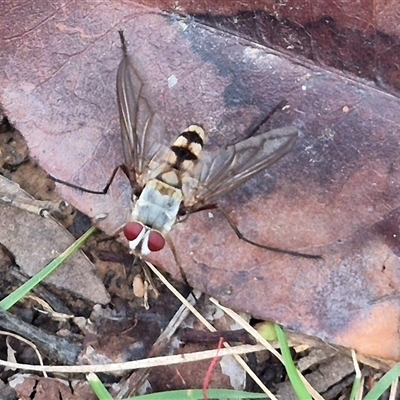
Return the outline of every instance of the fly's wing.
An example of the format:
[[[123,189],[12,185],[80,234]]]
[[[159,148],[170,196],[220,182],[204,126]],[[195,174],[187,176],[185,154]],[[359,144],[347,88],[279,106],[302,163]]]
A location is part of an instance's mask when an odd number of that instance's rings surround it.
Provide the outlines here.
[[[198,161],[192,176],[198,180],[198,185],[188,185],[190,193],[186,199],[185,206],[192,212],[197,210],[207,205],[213,204],[222,196],[238,187],[257,173],[273,164],[290,151],[297,139],[298,135],[295,127],[291,126],[273,130],[245,140],[220,151],[215,154],[210,154],[204,155],[204,158]]]
[[[117,95],[120,117],[122,140],[125,163],[127,170],[132,185],[143,185],[142,178],[150,162],[154,161],[154,157],[160,153],[166,136],[166,131],[162,119],[153,110],[149,101],[150,96],[131,60],[126,53],[119,66],[117,74]]]

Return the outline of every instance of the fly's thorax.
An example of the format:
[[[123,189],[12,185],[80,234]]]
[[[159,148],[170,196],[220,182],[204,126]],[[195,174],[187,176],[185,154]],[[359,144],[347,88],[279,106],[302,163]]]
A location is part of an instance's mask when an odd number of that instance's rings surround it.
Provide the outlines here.
[[[146,185],[134,206],[131,217],[131,221],[138,221],[142,223],[146,226],[157,230],[164,234],[169,231],[175,223],[180,206],[183,199],[183,195],[181,190],[157,179],[151,179]]]
[[[157,176],[157,180],[158,180],[165,184],[164,187],[159,186],[159,189],[166,193],[167,194],[171,193],[171,189],[169,188],[178,189],[182,190],[182,185],[181,176],[178,171],[174,169],[170,169],[161,173]]]

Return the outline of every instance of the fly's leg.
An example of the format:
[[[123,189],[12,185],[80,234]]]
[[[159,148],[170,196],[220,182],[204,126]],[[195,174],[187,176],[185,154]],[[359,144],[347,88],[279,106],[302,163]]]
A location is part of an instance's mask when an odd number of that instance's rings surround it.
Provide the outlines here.
[[[128,176],[129,176],[126,171],[126,169],[124,165],[120,165],[115,168],[110,178],[105,186],[101,191],[97,191],[81,187],[72,183],[65,181],[59,179],[52,176],[53,175],[48,175],[48,178],[52,180],[57,183],[59,183],[64,185],[81,191],[86,193],[95,194],[99,194],[103,195],[107,194],[108,190],[112,183],[116,174],[120,168],[121,168],[124,173]]]
[[[136,182],[136,180],[132,171],[128,171],[128,168],[124,165],[118,165],[114,170],[112,174],[105,187],[101,191],[97,191],[81,187],[72,183],[61,180],[50,175],[47,176],[53,181],[84,192],[92,194],[101,194],[103,195],[107,193],[119,168],[121,168],[130,180],[132,182]],[[123,34],[123,29],[118,31],[120,37],[122,49],[125,58],[127,55],[127,44],[125,38]]]
[[[118,31],[120,38],[123,54],[125,56],[127,56],[127,44],[126,40],[124,36],[124,32],[122,28],[121,30],[118,30]]]
[[[166,235],[166,240],[173,254],[175,261],[179,268],[179,271],[181,275],[183,283],[189,287],[191,287],[192,286],[188,283],[186,275],[182,266],[178,255],[172,240],[169,235]]]
[[[322,255],[316,255],[298,252],[297,251],[287,250],[269,246],[263,245],[253,241],[247,238],[242,234],[229,215],[223,208],[217,205],[214,205],[213,209],[218,209],[223,215],[239,239],[240,239],[256,247],[257,247],[278,253],[286,254],[298,257],[320,260],[322,259]],[[210,205],[207,209],[211,209]]]
[[[270,119],[273,114],[279,110],[281,110],[287,105],[287,101],[285,100],[281,100],[277,105],[272,108],[269,113],[265,116],[254,126],[248,127],[250,128],[246,130],[244,134],[244,138],[243,140],[247,139],[253,136],[260,128],[263,125]]]

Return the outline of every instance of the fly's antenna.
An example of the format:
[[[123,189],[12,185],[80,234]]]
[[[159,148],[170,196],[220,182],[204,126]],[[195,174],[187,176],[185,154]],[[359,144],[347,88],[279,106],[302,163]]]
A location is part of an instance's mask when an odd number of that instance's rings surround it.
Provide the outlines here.
[[[124,32],[121,28],[121,30],[118,30],[122,47],[122,49],[124,57],[126,57],[128,56],[127,51],[127,43],[124,36]]]

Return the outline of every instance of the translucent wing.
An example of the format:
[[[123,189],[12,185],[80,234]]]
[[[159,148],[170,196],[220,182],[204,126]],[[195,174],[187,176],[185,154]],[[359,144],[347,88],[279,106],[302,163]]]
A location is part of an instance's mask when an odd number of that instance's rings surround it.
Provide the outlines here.
[[[119,108],[123,149],[125,162],[132,185],[144,185],[140,178],[145,172],[149,164],[155,156],[159,154],[164,146],[164,142],[166,135],[166,131],[162,120],[153,110],[149,101],[150,97],[147,90],[128,55],[124,52],[124,57],[119,66],[117,74],[117,96]]]
[[[296,141],[298,136],[296,127],[291,126],[273,130],[245,140],[213,154],[205,154],[196,166],[193,175],[200,182],[195,185],[193,183],[187,184],[186,190],[189,192],[185,205],[190,211],[194,211],[207,205],[213,204],[222,196],[233,190],[252,177],[252,176],[276,162],[290,150]]]

